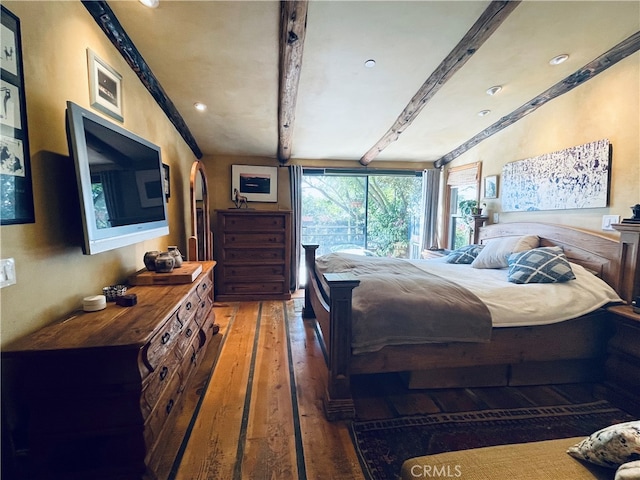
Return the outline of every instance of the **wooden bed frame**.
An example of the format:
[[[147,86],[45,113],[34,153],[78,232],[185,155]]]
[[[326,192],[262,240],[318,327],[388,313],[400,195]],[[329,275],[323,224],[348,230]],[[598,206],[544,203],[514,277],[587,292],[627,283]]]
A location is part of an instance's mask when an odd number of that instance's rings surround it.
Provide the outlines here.
[[[307,280],[303,313],[304,318],[316,317],[318,334],[326,349],[328,366],[328,382],[324,402],[326,417],[331,420],[353,418],[355,411],[350,389],[350,375],[390,372],[406,372],[409,387],[435,387],[472,386],[471,379],[484,378],[482,385],[547,384],[586,380],[584,374],[601,370],[609,332],[609,322],[604,321],[608,313],[602,309],[582,317],[555,324],[531,327],[516,327],[494,328],[490,343],[447,343],[416,345],[388,346],[376,352],[355,355],[351,354],[351,313],[352,291],[361,282],[349,274],[324,274],[330,290],[329,301],[323,298],[314,270],[317,245],[304,245]],[[632,233],[619,242],[604,236],[564,226],[539,223],[508,223],[482,227],[476,236],[475,243],[483,243],[493,238],[534,234],[541,238],[541,246],[559,245],[571,261],[580,264],[596,274],[618,291],[625,301],[630,302],[637,289],[639,256],[638,251],[640,225],[634,225]]]

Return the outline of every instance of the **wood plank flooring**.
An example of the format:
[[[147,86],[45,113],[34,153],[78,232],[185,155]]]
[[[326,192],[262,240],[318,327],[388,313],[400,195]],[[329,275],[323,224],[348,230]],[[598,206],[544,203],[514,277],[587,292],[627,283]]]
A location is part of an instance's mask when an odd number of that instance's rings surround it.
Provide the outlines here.
[[[199,403],[194,417],[183,417],[180,422],[191,422],[177,458],[167,457],[162,464],[167,478],[180,480],[247,479],[321,479],[356,480],[364,478],[345,422],[328,423],[324,418],[321,399],[326,383],[326,370],[324,354],[317,340],[313,320],[303,320],[301,316],[302,299],[296,298],[289,301],[235,302],[215,305],[216,321],[221,327],[216,346],[210,349],[205,364],[215,364],[213,371],[206,369],[198,372],[197,391],[190,394]],[[353,390],[358,418],[366,420],[416,414],[571,403],[594,400],[593,385],[587,384],[549,387],[513,387],[409,391],[398,374],[354,377]]]

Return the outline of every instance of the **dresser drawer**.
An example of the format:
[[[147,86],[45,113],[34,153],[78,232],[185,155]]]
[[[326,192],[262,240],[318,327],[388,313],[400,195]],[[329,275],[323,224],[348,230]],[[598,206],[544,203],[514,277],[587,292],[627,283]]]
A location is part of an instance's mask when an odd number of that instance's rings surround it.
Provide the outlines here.
[[[240,282],[226,283],[224,286],[224,294],[244,294],[248,295],[253,294],[283,294],[289,292],[288,287],[285,286],[284,282],[257,282]]]
[[[196,312],[195,319],[196,324],[201,328],[202,328],[207,317],[213,306],[213,302],[210,296],[200,300],[200,302]]]
[[[181,391],[182,379],[179,371],[178,373],[172,376],[167,386],[162,393],[151,414],[147,419],[144,426],[144,439],[148,449],[152,449],[161,433],[163,428],[174,409],[178,403]]]
[[[285,265],[282,263],[279,264],[267,265],[228,265],[220,269],[222,275],[224,275],[228,282],[240,278],[251,278],[255,279],[257,277],[263,278],[268,277],[284,277],[285,273]]]
[[[242,214],[227,213],[219,219],[221,227],[227,232],[240,231],[256,232],[266,230],[285,230],[286,226],[286,221],[285,216],[279,214],[269,215],[260,215]]]
[[[285,262],[285,249],[254,249],[244,249],[228,248],[223,251],[223,260],[226,262],[233,262],[249,264],[267,262]]]
[[[208,297],[213,298],[212,292],[213,290],[213,273],[208,273],[206,278],[201,281],[196,288],[197,295],[201,300]]]
[[[178,312],[177,310],[155,336],[154,336],[146,347],[143,358],[148,367],[153,371],[162,363],[162,360],[172,348],[180,333],[184,322],[180,321],[178,317]]]
[[[285,231],[281,232],[249,232],[245,233],[231,232],[225,232],[220,239],[225,247],[249,245],[253,247],[258,246],[280,245],[284,245],[285,241]]]
[[[177,318],[183,325],[187,323],[190,319],[194,315],[200,301],[200,298],[197,293],[197,290],[193,290],[190,294],[186,300],[181,304],[176,314]]]
[[[149,380],[143,392],[141,399],[141,409],[144,419],[148,418],[163,392],[169,384],[171,380],[178,372],[180,363],[179,358],[175,355],[167,355],[163,360],[161,365],[150,375]]]

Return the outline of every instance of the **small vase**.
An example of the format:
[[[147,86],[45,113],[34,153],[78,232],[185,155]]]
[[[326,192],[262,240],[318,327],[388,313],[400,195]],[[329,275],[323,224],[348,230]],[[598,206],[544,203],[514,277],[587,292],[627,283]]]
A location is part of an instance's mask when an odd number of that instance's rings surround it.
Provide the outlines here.
[[[155,261],[157,257],[160,253],[159,251],[150,251],[145,253],[144,258],[143,260],[146,268],[150,271],[154,271],[155,269]]]
[[[169,246],[168,249],[168,253],[174,256],[174,268],[178,268],[182,266],[183,261],[182,256],[177,246]]]
[[[162,252],[156,257],[155,262],[155,268],[156,272],[161,273],[168,273],[172,271],[175,263],[174,256],[167,252]]]

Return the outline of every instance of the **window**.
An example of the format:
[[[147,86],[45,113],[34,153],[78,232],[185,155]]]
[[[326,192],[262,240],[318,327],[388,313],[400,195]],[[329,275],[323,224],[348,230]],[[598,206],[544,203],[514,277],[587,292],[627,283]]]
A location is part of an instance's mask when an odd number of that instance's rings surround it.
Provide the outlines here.
[[[340,251],[362,255],[411,258],[420,251],[420,226],[422,211],[422,172],[405,171],[339,170],[305,168],[303,172],[302,191],[302,243],[319,244],[317,255]]]
[[[447,173],[446,202],[446,220],[447,244],[449,249],[455,249],[468,244],[472,242],[472,226],[465,215],[460,210],[460,206],[461,202],[469,200],[478,202],[479,192],[480,170],[481,165],[480,162],[449,169]]]

